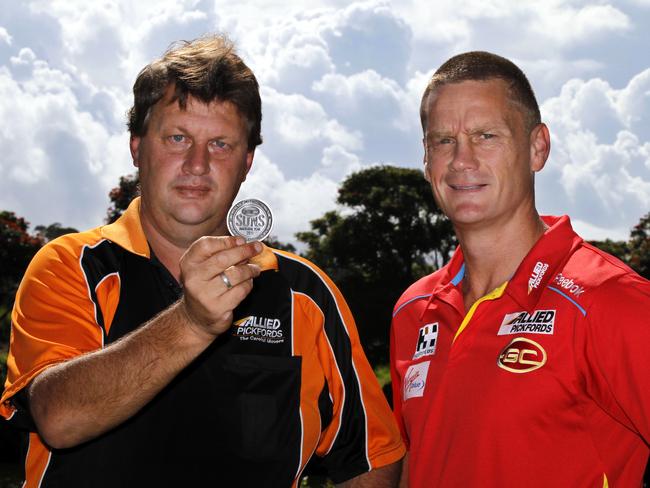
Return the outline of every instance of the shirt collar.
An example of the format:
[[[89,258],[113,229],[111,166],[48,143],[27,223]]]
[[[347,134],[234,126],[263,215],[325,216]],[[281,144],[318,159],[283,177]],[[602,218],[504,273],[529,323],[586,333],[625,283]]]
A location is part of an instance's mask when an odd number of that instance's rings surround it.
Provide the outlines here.
[[[117,244],[132,253],[145,257],[150,258],[150,249],[140,221],[140,197],[136,197],[129,205],[125,212],[113,223],[101,227],[101,236]]]
[[[573,252],[578,248],[583,241],[574,231],[571,225],[569,217],[565,215],[560,217],[552,216],[542,216],[543,220],[549,227],[532,248],[521,263],[509,281],[505,292],[528,311],[533,311],[544,289],[564,266]],[[447,302],[456,307],[462,312],[462,298],[459,302],[459,286],[464,276],[464,258],[459,245],[443,272],[446,273],[432,291],[432,296]]]
[[[533,310],[545,288],[564,266],[575,250],[584,242],[574,231],[571,225],[569,217],[565,215],[560,217],[552,216],[542,216],[543,220],[549,227],[536,243],[526,256],[509,282],[506,292],[522,306],[529,311]]]

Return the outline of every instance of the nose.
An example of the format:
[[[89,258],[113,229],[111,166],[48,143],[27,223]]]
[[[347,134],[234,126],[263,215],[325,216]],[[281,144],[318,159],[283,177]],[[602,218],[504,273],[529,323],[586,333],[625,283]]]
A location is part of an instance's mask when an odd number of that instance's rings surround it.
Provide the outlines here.
[[[478,165],[476,160],[474,148],[471,142],[468,138],[460,137],[456,140],[452,159],[450,165],[450,169],[453,171],[466,171],[476,169]]]
[[[186,154],[186,157],[183,164],[183,170],[188,173],[194,176],[201,176],[210,172],[210,160],[208,148],[202,148],[194,145]]]

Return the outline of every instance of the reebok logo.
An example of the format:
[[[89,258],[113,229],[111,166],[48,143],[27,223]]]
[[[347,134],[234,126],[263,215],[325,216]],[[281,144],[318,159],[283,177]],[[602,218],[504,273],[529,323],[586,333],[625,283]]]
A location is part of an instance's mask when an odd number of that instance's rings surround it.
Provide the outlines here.
[[[584,288],[575,283],[573,280],[565,277],[561,274],[558,274],[555,279],[554,282],[558,287],[563,289],[574,295],[575,297],[579,297],[585,291]]]

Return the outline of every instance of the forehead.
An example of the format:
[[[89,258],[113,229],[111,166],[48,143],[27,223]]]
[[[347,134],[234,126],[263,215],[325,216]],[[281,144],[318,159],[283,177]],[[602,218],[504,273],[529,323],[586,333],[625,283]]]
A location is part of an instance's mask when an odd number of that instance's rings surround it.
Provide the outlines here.
[[[505,81],[498,79],[491,79],[484,81],[472,80],[445,84],[431,91],[426,100],[428,126],[433,125],[437,126],[472,121],[506,121],[521,120],[522,115],[515,103],[510,100],[508,87]]]
[[[181,107],[180,101],[174,98],[174,91],[173,86],[169,86],[164,95],[153,107],[151,114],[151,122],[161,125],[184,123],[199,123],[212,124],[217,123],[221,125],[231,126],[234,129],[241,129],[245,127],[245,121],[238,109],[231,101],[222,101],[217,99],[207,103],[193,96],[188,94],[186,100],[185,107]]]

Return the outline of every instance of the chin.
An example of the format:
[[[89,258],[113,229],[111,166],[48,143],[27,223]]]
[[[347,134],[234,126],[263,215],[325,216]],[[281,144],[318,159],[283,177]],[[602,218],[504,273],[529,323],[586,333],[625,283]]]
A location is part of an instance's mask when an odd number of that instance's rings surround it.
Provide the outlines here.
[[[215,218],[215,215],[221,214],[218,209],[210,208],[200,205],[188,205],[181,209],[176,209],[174,216],[175,220],[185,225],[200,225]]]

